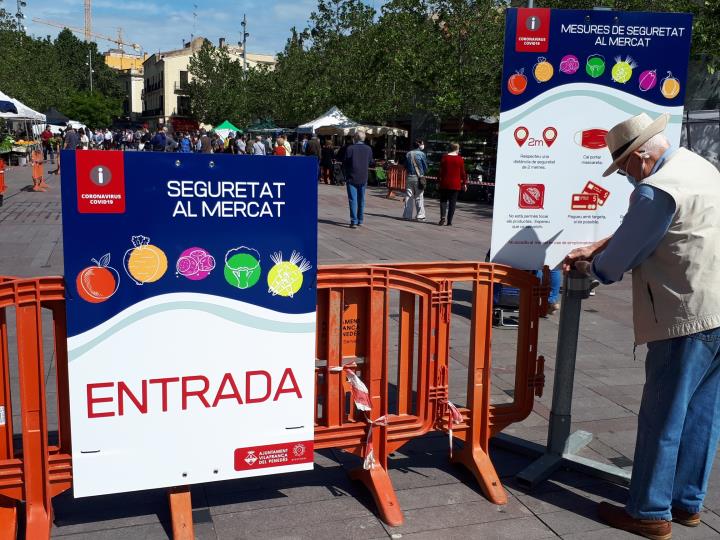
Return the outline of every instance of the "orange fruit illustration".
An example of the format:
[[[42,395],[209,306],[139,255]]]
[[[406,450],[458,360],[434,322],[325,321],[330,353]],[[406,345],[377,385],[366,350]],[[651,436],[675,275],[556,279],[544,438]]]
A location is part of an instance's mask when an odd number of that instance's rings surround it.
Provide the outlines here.
[[[508,80],[507,87],[509,92],[514,95],[520,95],[526,90],[527,86],[527,78],[524,74],[524,70],[522,69],[511,76]]]
[[[533,74],[535,78],[538,82],[545,82],[549,81],[552,77],[554,73],[554,69],[552,65],[543,57],[539,57],[538,61],[535,65],[533,70]]]
[[[677,78],[674,77],[670,71],[667,71],[668,75],[662,80],[661,87],[661,92],[665,98],[670,99],[675,98],[679,94],[680,90],[680,84]]]
[[[125,254],[124,260],[126,272],[136,284],[140,285],[157,281],[166,273],[168,266],[167,258],[164,252],[159,248],[149,243],[150,239],[141,235],[132,237],[133,248],[129,249]]]
[[[110,254],[107,254],[99,260],[91,259],[96,264],[82,270],[78,275],[76,279],[76,286],[79,296],[84,300],[91,303],[100,303],[109,299],[117,290],[119,283],[119,275],[116,269],[109,266]]]

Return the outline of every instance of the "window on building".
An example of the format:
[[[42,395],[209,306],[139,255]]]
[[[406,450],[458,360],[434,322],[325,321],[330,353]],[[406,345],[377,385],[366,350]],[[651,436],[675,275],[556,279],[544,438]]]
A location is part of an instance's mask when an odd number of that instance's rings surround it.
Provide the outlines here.
[[[190,116],[190,98],[187,96],[179,96],[177,103],[177,115],[182,116]]]

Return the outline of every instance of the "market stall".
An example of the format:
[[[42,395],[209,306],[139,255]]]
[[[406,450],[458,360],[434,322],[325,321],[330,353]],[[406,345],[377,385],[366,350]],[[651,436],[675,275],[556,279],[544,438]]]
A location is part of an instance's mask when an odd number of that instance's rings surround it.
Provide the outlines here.
[[[221,124],[219,126],[215,127],[213,131],[219,135],[226,140],[230,133],[241,134],[244,132],[241,129],[232,124],[230,121],[226,120]]]
[[[6,133],[0,134],[0,154],[3,160],[10,164],[14,163],[22,165],[26,163],[27,157],[33,149],[40,145],[36,133],[36,127],[45,124],[46,116],[28,107],[18,100],[14,99],[0,91],[0,102],[5,103],[3,107],[4,111],[0,110],[0,118],[6,122]]]
[[[357,122],[349,118],[337,107],[334,106],[323,115],[305,124],[299,126],[296,131],[300,134],[309,134],[313,133],[323,136],[335,135],[340,136],[352,136],[360,128],[364,129],[368,136],[372,138],[381,137],[386,135],[408,137],[408,132],[402,129],[388,126],[382,126]]]

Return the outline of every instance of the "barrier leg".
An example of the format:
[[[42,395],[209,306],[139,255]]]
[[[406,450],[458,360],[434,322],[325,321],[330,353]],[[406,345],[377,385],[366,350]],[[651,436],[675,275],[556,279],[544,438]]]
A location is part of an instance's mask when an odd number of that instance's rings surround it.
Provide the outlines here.
[[[194,532],[192,512],[191,492],[189,486],[179,486],[168,489],[168,495],[171,517],[173,537],[174,540],[194,540]]]
[[[0,540],[16,540],[17,536],[17,506],[15,501],[8,498],[0,497]]]
[[[498,505],[504,505],[508,503],[507,495],[504,489],[497,473],[488,455],[476,444],[466,443],[464,448],[454,456],[452,461],[462,465],[470,471],[478,482],[483,493],[488,499],[491,502]]]
[[[371,493],[376,504],[381,518],[384,522],[391,526],[399,526],[403,524],[404,518],[393,486],[387,470],[381,466],[377,464],[367,471],[361,467],[350,472],[350,478],[363,483]]]
[[[490,366],[490,336],[492,320],[492,289],[490,284],[482,284],[475,282],[473,288],[472,320],[470,342],[470,362],[467,392],[468,406],[471,412],[469,421],[470,429],[464,446],[454,457],[453,462],[460,463],[472,472],[479,484],[484,495],[492,502],[499,505],[507,504],[507,495],[488,455],[490,388],[489,378]]]
[[[22,419],[23,469],[26,503],[26,537],[35,540],[50,539],[52,514],[49,473],[47,422],[44,376],[44,364],[42,342],[41,306],[37,302],[19,306],[16,310],[18,353]]]
[[[399,526],[405,521],[393,486],[387,470],[388,447],[387,442],[387,427],[373,425],[368,428],[373,430],[374,452],[376,463],[369,469],[360,468],[350,472],[351,478],[362,482],[370,491],[377,505],[382,520],[391,526]],[[368,337],[369,371],[367,375],[373,421],[388,413],[388,398],[386,377],[387,371],[386,337],[384,325],[370,324]],[[387,294],[381,290],[372,290],[370,300],[370,321],[387,320]]]

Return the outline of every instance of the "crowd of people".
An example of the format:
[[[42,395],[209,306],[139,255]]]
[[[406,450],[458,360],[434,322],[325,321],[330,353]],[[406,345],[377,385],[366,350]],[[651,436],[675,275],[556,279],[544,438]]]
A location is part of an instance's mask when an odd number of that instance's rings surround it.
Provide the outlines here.
[[[292,155],[293,151],[287,139],[281,135],[274,138],[258,135],[249,139],[245,134],[230,132],[226,138],[215,132],[210,132],[203,129],[192,131],[172,131],[166,128],[151,131],[147,128],[129,129],[100,129],[92,130],[86,127],[77,129],[70,127],[55,135],[47,125],[40,136],[45,159],[54,159],[54,155],[61,149],[76,150],[108,150],[201,153],[219,153],[265,155]]]
[[[250,137],[241,132],[231,132],[225,137],[216,132],[202,129],[194,131],[172,131],[165,127],[152,132],[148,128],[128,129],[94,129],[69,127],[56,136],[47,125],[40,135],[44,159],[53,162],[56,154],[61,150],[113,150],[191,153],[215,153],[282,156],[301,155],[315,157],[318,162],[318,176],[320,183],[346,185],[350,212],[350,229],[362,226],[364,217],[365,189],[368,182],[368,172],[383,155],[378,156],[378,147],[368,144],[365,131],[359,128],[353,137],[345,137],[341,146],[335,147],[332,136],[322,140],[316,135],[306,135],[292,144],[283,134],[273,137],[258,134]],[[439,226],[452,226],[459,193],[467,189],[468,179],[458,143],[452,143],[448,153],[441,158],[439,175],[440,213]],[[423,140],[416,140],[413,149],[406,154],[404,165],[407,175],[403,219],[425,221],[424,193],[429,165]]]
[[[46,160],[62,149],[81,150],[108,150],[201,153],[219,153],[261,155],[306,155],[315,156],[329,169],[328,163],[336,160],[340,151],[352,143],[351,137],[346,137],[344,145],[338,148],[333,147],[331,136],[322,142],[316,135],[307,135],[292,144],[284,134],[268,135],[257,134],[249,136],[241,132],[229,132],[226,137],[217,132],[203,129],[180,131],[171,130],[166,127],[152,131],[146,127],[131,129],[91,129],[87,127],[69,127],[56,134],[51,130],[50,126],[46,126],[40,136]],[[386,158],[383,144],[370,146],[375,157],[381,159]],[[331,174],[325,174],[329,184]]]

